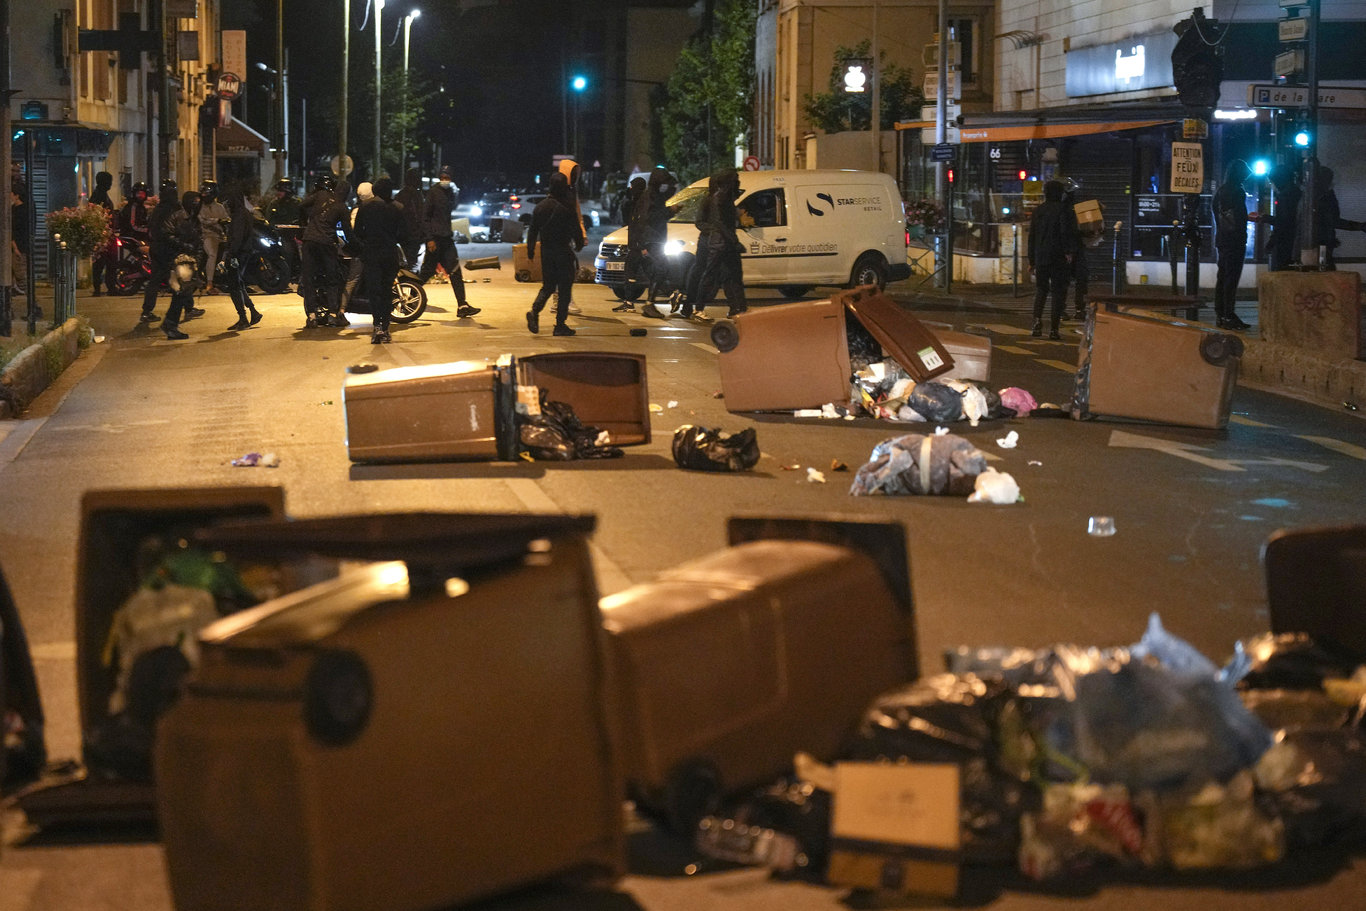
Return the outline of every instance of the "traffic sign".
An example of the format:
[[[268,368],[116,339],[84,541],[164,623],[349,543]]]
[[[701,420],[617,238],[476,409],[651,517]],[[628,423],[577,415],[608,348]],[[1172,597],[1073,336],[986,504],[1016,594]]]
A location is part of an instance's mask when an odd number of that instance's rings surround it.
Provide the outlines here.
[[[753,155],[745,157],[743,164],[743,170],[748,171],[758,171],[761,167],[761,163],[758,157]]]
[[[931,157],[933,161],[940,162],[952,161],[955,156],[955,145],[948,143],[939,143],[932,146],[932,153]]]
[[[1303,48],[1298,47],[1278,54],[1274,59],[1273,71],[1276,76],[1289,77],[1303,72],[1305,68],[1305,52]]]
[[[1171,172],[1170,193],[1200,193],[1203,188],[1203,146],[1199,143],[1171,142],[1172,167]]]
[[[330,163],[332,173],[339,177],[344,177],[351,173],[354,168],[354,161],[349,155],[333,156]]]
[[[1249,86],[1248,101],[1249,107],[1277,108],[1299,108],[1308,106],[1309,90],[1304,86],[1286,86],[1270,84],[1253,84]],[[1319,107],[1333,108],[1366,109],[1366,89],[1330,87],[1319,85],[1317,95]]]
[[[1184,118],[1182,128],[1182,135],[1183,139],[1208,139],[1208,124],[1205,120],[1198,118]]]
[[[1278,37],[1281,42],[1292,42],[1306,40],[1308,31],[1309,18],[1288,18],[1278,20]]]

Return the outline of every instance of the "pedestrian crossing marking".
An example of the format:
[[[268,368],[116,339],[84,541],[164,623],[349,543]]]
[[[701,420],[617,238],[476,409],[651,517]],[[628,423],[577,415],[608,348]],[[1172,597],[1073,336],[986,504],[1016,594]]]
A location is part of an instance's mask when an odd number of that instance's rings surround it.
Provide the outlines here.
[[[995,345],[995,350],[1019,355],[1032,356],[1036,353],[1033,350],[1013,345],[1003,345]]]
[[[1366,460],[1366,448],[1331,438],[1311,435],[1298,435],[1298,438],[1321,446],[1347,456],[1360,460]]]
[[[1265,428],[1275,428],[1278,426],[1261,422],[1239,415],[1231,415],[1228,422],[1245,426]]]
[[[1076,364],[1063,361],[1039,358],[1037,362],[1044,365],[1053,367],[1068,373],[1076,373]]]

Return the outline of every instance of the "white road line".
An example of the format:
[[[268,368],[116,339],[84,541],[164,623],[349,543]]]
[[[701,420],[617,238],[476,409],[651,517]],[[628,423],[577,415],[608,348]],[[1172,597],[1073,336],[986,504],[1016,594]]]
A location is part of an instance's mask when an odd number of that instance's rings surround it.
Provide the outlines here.
[[[631,587],[634,583],[626,573],[589,538],[589,548],[593,560],[599,595],[605,595]],[[564,511],[545,493],[535,481],[523,478],[514,478],[506,481],[510,490],[531,512],[560,514]]]
[[[1298,438],[1310,442],[1339,453],[1360,460],[1366,460],[1366,448],[1332,438],[1310,435],[1298,435]]]
[[[1241,415],[1230,415],[1229,422],[1245,426],[1268,428],[1275,428],[1277,425],[1268,424],[1251,419]]]
[[[1044,365],[1053,367],[1065,372],[1075,374],[1077,368],[1075,364],[1051,359],[1045,359],[1039,358],[1037,362]]]

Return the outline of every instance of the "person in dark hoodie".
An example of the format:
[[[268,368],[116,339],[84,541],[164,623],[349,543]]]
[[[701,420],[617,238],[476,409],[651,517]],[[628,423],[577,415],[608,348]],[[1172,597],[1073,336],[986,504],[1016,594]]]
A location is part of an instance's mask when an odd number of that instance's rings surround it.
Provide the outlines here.
[[[102,285],[106,287],[110,296],[116,293],[115,282],[117,267],[118,248],[116,239],[117,231],[111,231],[110,241],[95,252],[92,258],[92,283],[94,296],[100,296]],[[113,175],[106,171],[101,171],[96,174],[95,181],[96,186],[89,198],[89,203],[104,209],[111,222],[111,228],[116,228],[115,208],[109,192],[113,182]]]
[[[157,319],[154,309],[159,290],[169,279],[175,251],[166,239],[163,230],[164,224],[180,207],[175,181],[168,178],[161,181],[157,203],[147,215],[147,227],[149,247],[150,271],[145,287],[140,322],[150,322]]]
[[[345,201],[351,189],[345,181],[339,183],[328,173],[317,178],[314,188],[301,204],[301,215],[303,219],[302,256],[299,292],[302,296],[306,317],[305,328],[315,328],[322,325],[344,326],[348,325],[341,313],[340,295],[343,284],[337,230],[339,226],[349,237],[350,227]]]
[[[1028,242],[1028,261],[1036,282],[1031,336],[1041,337],[1043,333],[1042,321],[1045,302],[1052,293],[1052,307],[1049,340],[1061,340],[1060,325],[1065,311],[1068,282],[1081,240],[1074,209],[1063,201],[1064,185],[1058,180],[1048,180],[1044,186],[1044,202],[1036,207],[1031,218]]]
[[[457,303],[457,319],[472,317],[481,311],[467,303],[463,274],[455,244],[451,218],[455,203],[455,192],[450,168],[444,165],[440,170],[438,183],[427,191],[423,212],[422,226],[425,243],[425,255],[419,278],[424,284],[435,274],[438,265],[443,267],[448,274]]]
[[[1277,164],[1271,170],[1269,178],[1275,190],[1275,205],[1273,214],[1262,216],[1261,221],[1272,226],[1267,244],[1268,271],[1285,271],[1300,260],[1300,252],[1297,247],[1299,212],[1302,197],[1297,168],[1289,164]]]
[[[203,254],[202,228],[199,217],[202,201],[199,192],[187,191],[182,197],[180,207],[160,224],[160,239],[173,258],[168,280],[172,291],[171,303],[161,327],[167,338],[173,340],[184,340],[190,336],[179,330],[179,323],[192,307],[194,292],[201,284],[196,280]]]
[[[401,207],[410,238],[403,250],[407,268],[417,270],[418,253],[422,246],[423,234],[422,225],[424,214],[424,194],[421,188],[421,174],[418,168],[408,168],[404,174],[402,187],[395,195],[393,201]]]
[[[261,320],[261,316],[250,297],[243,274],[243,264],[252,250],[254,235],[252,228],[253,217],[246,204],[240,189],[234,187],[226,194],[223,203],[229,215],[226,240],[217,269],[220,286],[229,294],[238,315],[238,321],[229,327],[227,331],[240,331],[255,325]]]
[[[644,251],[644,220],[637,216],[637,208],[647,188],[646,178],[636,177],[630,181],[623,198],[621,205],[622,214],[627,224],[627,251],[624,272],[627,287],[631,287],[644,281],[642,270]],[[635,304],[630,300],[625,300],[620,304],[613,308],[613,312],[635,312]]]
[[[1244,185],[1251,175],[1250,167],[1242,159],[1235,159],[1226,166],[1224,182],[1217,188],[1212,200],[1215,229],[1215,245],[1217,269],[1214,299],[1216,323],[1219,328],[1238,331],[1250,328],[1235,312],[1236,295],[1245,262],[1249,215],[1246,202],[1247,192]]]
[[[707,261],[699,283],[698,296],[693,303],[696,318],[705,304],[714,300],[719,289],[724,289],[728,305],[728,316],[733,318],[747,310],[743,281],[742,246],[737,236],[738,218],[735,202],[740,192],[739,174],[734,169],[729,169],[713,174],[709,181],[710,189],[704,204],[708,209],[705,223],[699,218],[699,235],[707,236]]]
[[[583,228],[567,178],[562,172],[551,174],[547,197],[534,209],[527,237],[527,259],[534,261],[538,242],[541,246],[543,283],[526,316],[528,328],[533,334],[539,332],[539,316],[551,294],[557,294],[556,321],[553,334],[557,336],[572,336],[576,333],[566,322],[571,302],[573,285],[577,270],[576,252],[582,250],[585,243]]]
[[[665,250],[668,239],[668,222],[677,209],[667,206],[667,201],[676,191],[676,181],[666,168],[656,167],[649,176],[645,192],[638,201],[634,219],[639,234],[642,251],[641,270],[642,278],[647,284],[647,305],[641,309],[642,315],[653,318],[663,318],[664,314],[653,306],[662,288],[668,282],[670,265]]]
[[[373,328],[371,344],[385,344],[391,341],[389,329],[393,303],[392,287],[401,264],[401,246],[408,238],[402,212],[391,199],[393,188],[392,180],[386,176],[378,178],[372,185],[373,197],[360,205],[355,224],[355,234],[361,245],[363,266],[362,283],[372,309]]]

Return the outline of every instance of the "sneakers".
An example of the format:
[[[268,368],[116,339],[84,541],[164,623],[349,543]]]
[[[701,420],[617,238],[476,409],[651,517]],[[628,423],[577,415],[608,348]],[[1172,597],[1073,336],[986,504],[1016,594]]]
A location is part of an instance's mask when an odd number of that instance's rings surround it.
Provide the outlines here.
[[[641,316],[654,319],[664,319],[665,315],[653,304],[647,304],[639,310]]]
[[[571,303],[566,312],[570,315],[581,315],[582,311],[577,305]]]
[[[325,322],[327,326],[334,328],[348,328],[350,324],[344,315],[339,313],[330,313],[325,318]]]
[[[1216,322],[1218,328],[1235,331],[1242,331],[1250,328],[1250,324],[1245,322],[1235,315],[1218,318]]]
[[[158,315],[151,311],[143,311],[139,317],[139,321],[146,323],[155,321],[159,319]]]
[[[185,311],[181,319],[190,319],[199,317],[205,315],[206,311],[205,309],[196,307],[188,307]]]
[[[320,325],[319,321],[315,314],[309,312],[306,317],[306,322],[302,328],[309,329],[318,328]]]
[[[466,304],[458,307],[457,312],[457,318],[470,318],[481,312],[481,308],[477,308]]]
[[[564,324],[557,324],[553,330],[553,336],[573,336],[577,333],[574,329]]]
[[[382,330],[376,329],[372,332],[371,345],[386,344],[391,342],[390,332]]]
[[[1061,336],[1058,330],[1054,329],[1049,332],[1048,337],[1049,340],[1057,341],[1061,341]]]
[[[727,315],[728,318],[732,319],[747,312],[748,306],[742,306],[740,307],[733,307],[729,308]]]
[[[176,324],[167,324],[162,327],[165,336],[170,340],[186,340],[190,336],[178,330]]]
[[[245,316],[241,316],[234,324],[228,327],[226,331],[240,331],[249,328],[251,324],[250,323]]]
[[[253,326],[260,322],[262,318],[262,314],[253,308],[250,311],[249,323]]]
[[[633,302],[626,301],[613,308],[612,312],[635,312],[636,308]]]
[[[1031,330],[1031,336],[1037,338],[1042,337],[1043,332],[1041,320],[1035,320]]]
[[[709,324],[713,322],[713,319],[704,315],[703,313],[699,311],[683,317],[695,323],[702,324]]]
[[[526,323],[529,331],[533,334],[539,334],[539,315],[534,311],[528,311],[526,314]]]

